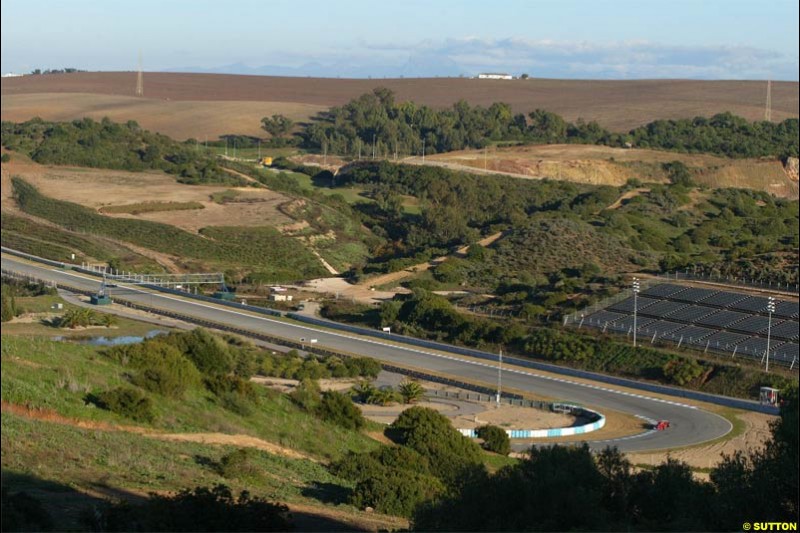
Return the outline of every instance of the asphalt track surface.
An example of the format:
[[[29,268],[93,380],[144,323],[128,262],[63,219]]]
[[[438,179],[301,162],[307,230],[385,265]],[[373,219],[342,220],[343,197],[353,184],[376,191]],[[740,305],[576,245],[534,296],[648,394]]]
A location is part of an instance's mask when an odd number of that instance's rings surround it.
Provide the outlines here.
[[[594,450],[616,445],[621,451],[630,452],[672,448],[698,444],[724,436],[732,430],[730,422],[718,415],[679,401],[652,397],[643,392],[608,387],[601,383],[581,383],[567,378],[541,374],[534,370],[503,367],[503,385],[559,400],[578,403],[600,411],[607,409],[636,416],[642,420],[642,432],[632,436],[608,440],[592,440],[592,434],[586,434],[586,441]],[[492,384],[497,382],[497,366],[489,361],[472,360],[458,355],[354,335],[346,332],[326,330],[285,320],[279,320],[215,306],[204,302],[185,300],[175,296],[121,284],[109,290],[111,297],[118,296],[139,304],[298,341],[315,339],[318,346],[372,357],[384,361],[427,370],[460,378]],[[62,283],[86,290],[98,290],[100,283],[97,278],[44,265],[32,264],[3,254],[1,268],[41,279]],[[646,422],[667,419],[672,425],[667,431],[646,430]]]

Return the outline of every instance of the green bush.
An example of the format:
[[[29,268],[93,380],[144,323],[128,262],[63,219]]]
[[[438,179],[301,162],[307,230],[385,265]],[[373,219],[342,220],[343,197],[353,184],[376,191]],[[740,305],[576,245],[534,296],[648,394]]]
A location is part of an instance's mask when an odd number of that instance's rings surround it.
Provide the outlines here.
[[[670,382],[682,386],[690,383],[702,375],[704,371],[704,367],[694,359],[680,357],[676,357],[668,361],[663,367],[663,373],[665,378]]]
[[[350,497],[350,503],[361,508],[369,506],[380,512],[408,516],[417,505],[445,492],[441,481],[430,474],[428,459],[406,446],[384,446],[370,453],[350,453],[340,460],[331,465],[331,471],[337,476],[354,481],[356,485]]]
[[[5,290],[5,285],[3,285],[2,300],[2,305],[0,313],[0,322],[7,322],[21,313],[16,304],[14,296],[8,294]]]
[[[441,482],[434,477],[420,474],[408,469],[384,468],[376,476],[360,480],[354,489],[349,502],[359,508],[372,507],[379,512],[394,515],[410,517],[417,506],[421,503],[432,499],[445,491]]]
[[[414,450],[427,459],[430,465],[432,474],[441,479],[449,486],[454,483],[466,482],[471,476],[482,469],[482,455],[479,445],[460,434],[445,416],[431,409],[415,406],[403,411],[390,427],[397,442]]]
[[[234,361],[228,344],[224,339],[201,328],[197,328],[187,332],[172,333],[163,337],[162,341],[174,345],[187,357],[193,362],[200,372],[207,376],[231,373],[234,368]]]
[[[24,492],[10,493],[7,487],[2,486],[2,531],[51,531],[53,527],[53,521],[51,515],[43,506],[41,501]]]
[[[314,413],[319,406],[321,401],[322,395],[319,385],[316,381],[305,377],[290,394],[290,398],[299,406],[308,412]]]
[[[198,384],[200,380],[200,374],[192,362],[185,357],[175,346],[162,342],[157,338],[140,343],[114,347],[104,353],[122,364],[126,364],[139,370],[131,379],[133,383],[151,392],[174,398],[181,398],[186,390]]]
[[[242,397],[245,400],[254,404],[258,403],[259,398],[256,386],[251,382],[234,375],[227,375],[217,374],[204,379],[204,383],[207,389],[220,398],[229,393]]]
[[[240,479],[252,477],[258,474],[258,468],[254,461],[256,452],[249,448],[241,448],[224,455],[217,464],[217,470],[221,476],[231,479]]]
[[[511,450],[510,439],[506,431],[498,426],[490,425],[485,425],[476,429],[477,437],[483,440],[483,448],[492,452],[503,455],[508,455]]]
[[[101,408],[132,419],[139,422],[152,422],[155,418],[152,402],[143,392],[137,389],[126,387],[117,387],[117,388],[95,394],[88,399]]]
[[[162,495],[152,494],[144,504],[117,503],[86,517],[86,525],[93,531],[224,531],[239,532],[262,531],[287,531],[292,529],[288,508],[284,505],[269,502],[261,498],[251,496],[248,491],[242,491],[236,498],[227,486],[217,485],[211,488],[201,487],[182,491],[174,495]]]
[[[343,394],[335,391],[327,391],[322,394],[319,406],[316,411],[317,415],[324,420],[331,422],[347,429],[359,430],[367,423],[361,412],[353,403],[349,396]]]

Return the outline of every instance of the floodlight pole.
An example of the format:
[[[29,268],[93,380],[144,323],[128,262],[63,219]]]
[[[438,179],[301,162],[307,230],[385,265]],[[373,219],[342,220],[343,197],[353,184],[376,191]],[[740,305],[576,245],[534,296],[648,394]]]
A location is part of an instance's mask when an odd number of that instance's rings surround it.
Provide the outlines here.
[[[768,322],[768,332],[766,349],[765,354],[765,370],[768,374],[769,370],[769,355],[771,336],[771,327],[772,315],[775,310],[775,301],[774,297],[768,297],[767,309],[769,317]]]
[[[633,288],[633,297],[634,301],[633,318],[633,347],[635,348],[637,345],[637,319],[638,295],[640,288],[640,284],[638,278],[634,277],[632,286]]]
[[[501,348],[499,352],[498,363],[498,378],[497,387],[496,402],[498,406],[500,404],[501,396],[502,374],[502,367],[503,355]]]

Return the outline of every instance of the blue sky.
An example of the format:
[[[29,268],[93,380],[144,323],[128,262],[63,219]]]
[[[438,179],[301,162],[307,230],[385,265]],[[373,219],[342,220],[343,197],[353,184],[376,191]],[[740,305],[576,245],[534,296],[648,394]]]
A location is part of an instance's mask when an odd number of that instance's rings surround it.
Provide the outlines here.
[[[143,54],[145,70],[187,70],[289,75],[316,75],[354,77],[470,75],[483,71],[525,72],[537,77],[612,78],[798,79],[798,2],[794,0],[675,0],[671,1],[541,0],[409,0],[391,3],[379,0],[267,1],[159,1],[73,0],[69,2],[6,0],[2,1],[2,72],[27,72],[35,68],[75,67],[90,70],[134,70],[139,49]]]

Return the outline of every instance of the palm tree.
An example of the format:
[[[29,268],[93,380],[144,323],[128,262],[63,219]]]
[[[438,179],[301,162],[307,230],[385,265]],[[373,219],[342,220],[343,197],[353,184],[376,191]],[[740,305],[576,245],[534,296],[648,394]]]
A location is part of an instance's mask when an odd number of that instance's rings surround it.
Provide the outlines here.
[[[417,402],[424,396],[425,390],[416,380],[404,379],[398,387],[398,391],[402,398],[404,403],[408,404]]]

